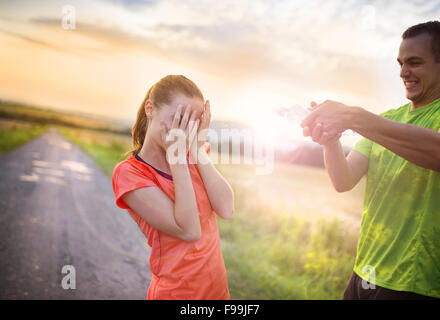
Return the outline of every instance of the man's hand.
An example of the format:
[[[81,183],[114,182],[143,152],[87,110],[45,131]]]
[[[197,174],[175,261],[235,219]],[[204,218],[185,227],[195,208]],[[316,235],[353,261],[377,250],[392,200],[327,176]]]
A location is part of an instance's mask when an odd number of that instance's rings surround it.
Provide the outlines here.
[[[328,146],[337,143],[342,134],[341,132],[334,134],[330,135],[327,131],[324,131],[322,123],[318,122],[314,127],[309,127],[308,125],[304,126],[302,124],[303,130],[303,136],[308,137],[306,136],[311,136],[312,140],[317,143],[321,144],[323,146]],[[311,107],[308,109],[312,111],[320,107],[316,102],[311,102]],[[306,118],[305,120],[309,117]]]
[[[316,129],[316,137],[318,136],[320,131],[327,133],[328,137],[335,137],[344,131],[349,129],[350,123],[349,111],[350,107],[338,102],[327,100],[325,102],[318,105],[312,102],[313,111],[302,121],[301,125],[304,129],[308,126],[308,130],[304,134],[305,136],[309,135],[312,136]],[[318,124],[321,124],[321,128],[317,128]]]

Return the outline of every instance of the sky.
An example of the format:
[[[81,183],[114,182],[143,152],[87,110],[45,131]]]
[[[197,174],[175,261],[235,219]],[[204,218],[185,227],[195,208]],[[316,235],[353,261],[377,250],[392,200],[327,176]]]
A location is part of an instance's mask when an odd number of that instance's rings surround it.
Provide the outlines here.
[[[276,109],[297,104],[307,106],[312,100],[318,102],[331,99],[378,113],[407,104],[396,58],[403,31],[410,26],[440,17],[440,1],[421,1],[279,0],[134,0],[58,1],[52,0],[30,1],[8,1],[0,0],[0,98],[53,108],[84,112],[114,118],[131,125],[135,119],[136,112],[149,87],[167,74],[182,74],[193,80],[211,103],[213,120],[241,122],[254,127],[271,129],[279,136],[297,136],[301,131],[277,116]]]

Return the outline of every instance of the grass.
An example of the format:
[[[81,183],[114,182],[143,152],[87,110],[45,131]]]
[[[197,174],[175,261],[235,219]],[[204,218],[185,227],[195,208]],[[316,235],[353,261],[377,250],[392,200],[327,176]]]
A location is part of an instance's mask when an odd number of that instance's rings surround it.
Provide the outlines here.
[[[342,195],[334,192],[323,169],[289,165],[279,165],[272,175],[259,177],[254,174],[251,166],[219,165],[217,167],[232,185],[235,195],[235,211],[233,217],[226,221],[218,219],[223,256],[228,274],[231,298],[236,299],[340,299],[350,276],[354,263],[358,233],[358,225],[362,204],[362,186],[350,193]],[[123,153],[129,149],[131,142],[127,137],[113,134],[101,134],[85,130],[59,127],[60,132],[77,144],[98,163],[106,174],[111,177],[114,166],[124,159]]]
[[[6,119],[19,121],[23,122],[24,121],[31,123],[43,125],[61,125],[76,128],[91,129],[98,131],[129,134],[128,129],[113,123],[108,119],[100,119],[103,117],[99,117],[90,115],[81,115],[81,114],[64,111],[59,111],[51,109],[47,109],[11,102],[0,101],[0,119]]]
[[[12,150],[21,145],[37,137],[46,130],[47,130],[47,126],[43,125],[24,125],[18,122],[17,123],[11,122],[0,122],[0,155]]]
[[[236,210],[232,219],[225,221],[219,220],[223,255],[228,274],[231,296],[235,299],[340,299],[350,276],[354,262],[358,234],[356,229],[349,227],[339,219],[335,217],[321,218],[313,221],[291,213],[276,211],[267,206],[249,205],[250,191],[233,186],[236,200]]]
[[[119,135],[115,134],[98,132],[85,129],[76,129],[63,126],[56,126],[57,129],[67,138],[76,144],[96,162],[102,169],[107,176],[112,177],[113,169],[116,164],[124,159],[123,155],[128,149],[130,139],[123,135]]]

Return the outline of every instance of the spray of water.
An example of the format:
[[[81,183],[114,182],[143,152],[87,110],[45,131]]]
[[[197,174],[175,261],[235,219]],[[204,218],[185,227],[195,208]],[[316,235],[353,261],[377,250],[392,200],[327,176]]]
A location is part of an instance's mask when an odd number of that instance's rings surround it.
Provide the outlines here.
[[[297,125],[299,126],[304,118],[308,115],[309,115],[311,111],[298,104],[295,104],[290,107],[286,108],[281,108],[277,109],[277,114],[281,117],[287,119],[288,122],[293,125]],[[347,130],[342,133],[342,135],[347,136],[353,136],[357,135],[357,133],[351,130]]]

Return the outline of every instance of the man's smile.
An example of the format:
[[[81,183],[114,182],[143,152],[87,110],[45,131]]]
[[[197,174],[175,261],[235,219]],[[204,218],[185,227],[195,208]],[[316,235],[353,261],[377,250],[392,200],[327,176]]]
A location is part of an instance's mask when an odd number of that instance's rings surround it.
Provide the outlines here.
[[[413,89],[417,86],[418,82],[417,80],[404,80],[404,84],[406,89],[408,90],[412,90]]]

